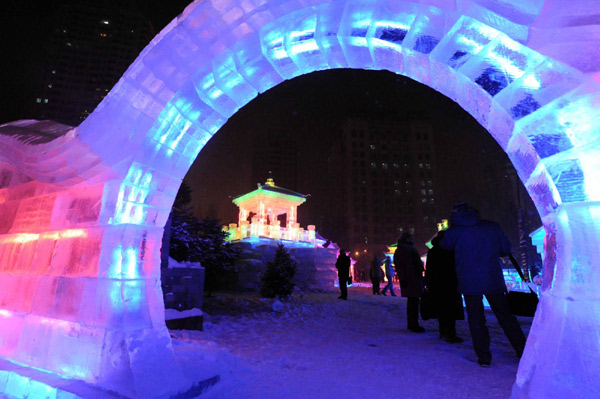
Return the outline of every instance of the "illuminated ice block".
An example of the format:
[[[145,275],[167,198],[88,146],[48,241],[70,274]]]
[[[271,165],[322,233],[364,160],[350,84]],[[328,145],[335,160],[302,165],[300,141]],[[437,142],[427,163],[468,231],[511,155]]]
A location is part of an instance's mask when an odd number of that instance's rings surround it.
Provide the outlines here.
[[[373,59],[370,52],[367,38],[369,30],[373,22],[373,14],[375,10],[376,0],[368,0],[363,2],[353,1],[347,2],[343,12],[337,36],[345,57],[350,68],[373,69]]]
[[[597,337],[600,275],[598,219],[600,160],[600,39],[596,0],[565,1],[401,0],[196,0],[154,38],[90,116],[75,128],[48,121],[21,120],[0,126],[0,355],[20,362],[69,377],[82,379],[132,398],[165,398],[191,386],[178,368],[164,320],[159,261],[162,231],[181,181],[200,150],[239,108],[284,80],[323,69],[350,68],[386,70],[412,78],[453,99],[486,128],[510,158],[543,219],[545,234],[543,293],[511,398],[600,398],[600,358]],[[41,393],[47,388],[10,374],[10,392],[25,396],[25,384]],[[245,235],[249,225],[240,225]]]

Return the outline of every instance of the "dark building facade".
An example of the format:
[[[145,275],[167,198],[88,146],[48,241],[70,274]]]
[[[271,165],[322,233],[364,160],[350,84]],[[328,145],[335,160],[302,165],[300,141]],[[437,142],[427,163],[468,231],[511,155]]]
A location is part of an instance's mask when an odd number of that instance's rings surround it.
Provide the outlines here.
[[[52,32],[48,36],[45,48],[46,60],[43,64],[42,77],[42,86],[33,99],[33,114],[35,119],[49,119],[75,126],[79,125],[97,106],[139,54],[155,35],[154,29],[148,19],[139,12],[135,3],[130,1],[101,0],[93,2],[63,1],[55,12]]]
[[[414,235],[416,244],[424,244],[435,231],[437,222],[436,207],[436,188],[433,166],[435,159],[433,127],[427,120],[404,120],[382,119],[376,120],[358,117],[347,119],[342,125],[330,159],[330,169],[332,201],[326,230],[338,238],[339,244],[350,250],[356,255],[383,251],[406,230]]]

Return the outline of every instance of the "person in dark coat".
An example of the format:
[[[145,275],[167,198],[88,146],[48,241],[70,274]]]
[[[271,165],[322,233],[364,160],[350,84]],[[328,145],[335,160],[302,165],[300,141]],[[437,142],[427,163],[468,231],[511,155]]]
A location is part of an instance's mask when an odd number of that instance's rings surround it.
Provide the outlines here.
[[[372,287],[373,295],[380,295],[380,283],[382,279],[382,270],[380,266],[381,264],[375,255],[371,263],[370,272],[370,279],[372,283]]]
[[[419,299],[423,292],[423,274],[424,268],[418,252],[414,246],[411,234],[405,232],[398,241],[396,250],[394,254],[394,261],[396,272],[400,282],[401,296],[407,298],[407,328],[411,331],[419,333],[426,331],[421,325],[420,327],[418,320],[419,316]]]
[[[502,270],[500,257],[510,255],[511,244],[498,223],[481,219],[478,211],[463,202],[455,204],[452,210],[451,226],[446,232],[440,243],[442,248],[455,252],[455,258],[458,283],[458,290],[464,295],[469,325],[475,351],[478,357],[478,363],[482,366],[487,367],[491,364],[490,339],[485,317],[483,302],[484,295],[504,332],[519,357],[523,354],[526,338],[516,318],[510,311],[506,294],[507,290]]]
[[[454,253],[450,251],[447,251],[440,247],[440,242],[446,231],[441,231],[431,240],[432,248],[427,252],[427,257],[425,275],[425,284],[427,293],[431,298],[435,311],[435,316],[438,320],[439,328],[439,338],[450,343],[459,343],[464,340],[456,335],[456,320],[464,320],[464,315],[462,297],[458,292],[457,279],[455,268]]]
[[[350,269],[351,264],[350,259],[346,254],[344,249],[340,249],[339,255],[336,262],[336,267],[338,271],[339,284],[341,295],[337,298],[347,300],[348,293],[347,290],[347,282],[349,277]]]
[[[393,278],[395,274],[395,271],[390,257],[386,256],[384,261],[385,269],[385,275],[387,278],[388,282],[381,292],[383,294],[382,295],[386,296],[386,292],[389,288],[391,295],[392,296],[396,296],[393,285]]]

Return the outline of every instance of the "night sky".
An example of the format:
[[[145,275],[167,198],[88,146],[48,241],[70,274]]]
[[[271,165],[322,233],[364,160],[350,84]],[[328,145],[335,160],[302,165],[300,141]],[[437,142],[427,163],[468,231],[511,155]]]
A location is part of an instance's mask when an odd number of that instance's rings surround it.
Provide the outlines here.
[[[455,103],[436,92],[409,79],[384,71],[339,70],[312,73],[283,83],[258,97],[235,114],[202,151],[185,180],[191,183],[197,202],[196,211],[198,216],[214,216],[226,223],[237,221],[237,211],[230,198],[252,190],[257,182],[250,182],[250,164],[257,135],[265,131],[299,136],[301,163],[298,170],[298,191],[311,195],[310,202],[298,210],[301,223],[303,214],[318,226],[318,216],[327,190],[324,167],[331,144],[330,131],[336,128],[347,116],[362,115],[368,118],[405,117],[427,118],[446,129],[436,137],[436,146],[447,149],[441,153],[446,163],[441,184],[447,192],[454,193],[457,199],[470,201],[476,205],[489,203],[485,189],[471,184],[470,175],[499,167],[507,161],[507,157],[487,132]],[[61,1],[46,1],[35,5],[17,0],[3,1],[4,11],[1,15],[1,53],[4,59],[0,65],[1,86],[0,99],[0,123],[31,117],[29,106],[34,100],[36,87],[40,84],[36,77],[44,70],[42,54],[45,39],[52,26],[53,11]],[[154,1],[139,1],[140,11],[150,19],[157,33],[183,10],[189,1]],[[439,204],[449,210],[452,202]],[[535,214],[531,216],[534,225],[539,217]]]
[[[36,2],[17,0],[3,0],[2,5],[2,11],[0,15],[0,54],[2,58],[0,65],[0,124],[20,119],[31,118],[30,106],[35,98],[36,89],[40,87],[44,69],[44,48],[48,34],[53,29],[54,13],[60,5],[75,2],[79,4],[88,3],[98,4],[104,1],[117,4],[134,3],[141,13],[148,18],[157,33],[181,12],[192,1],[186,0],[139,0],[135,1],[127,0],[49,0]]]

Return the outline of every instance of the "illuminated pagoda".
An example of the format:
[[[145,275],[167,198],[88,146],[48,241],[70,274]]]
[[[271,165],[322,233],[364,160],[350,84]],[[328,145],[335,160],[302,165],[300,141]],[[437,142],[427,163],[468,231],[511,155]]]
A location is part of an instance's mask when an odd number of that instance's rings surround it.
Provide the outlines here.
[[[276,186],[272,178],[268,178],[264,185],[259,184],[256,190],[234,198],[233,202],[239,209],[238,224],[232,223],[228,225],[229,241],[264,238],[316,245],[315,225],[308,225],[306,229],[301,228],[297,221],[297,207],[306,201],[307,196],[291,190]],[[285,216],[286,225],[282,228],[280,217]]]

